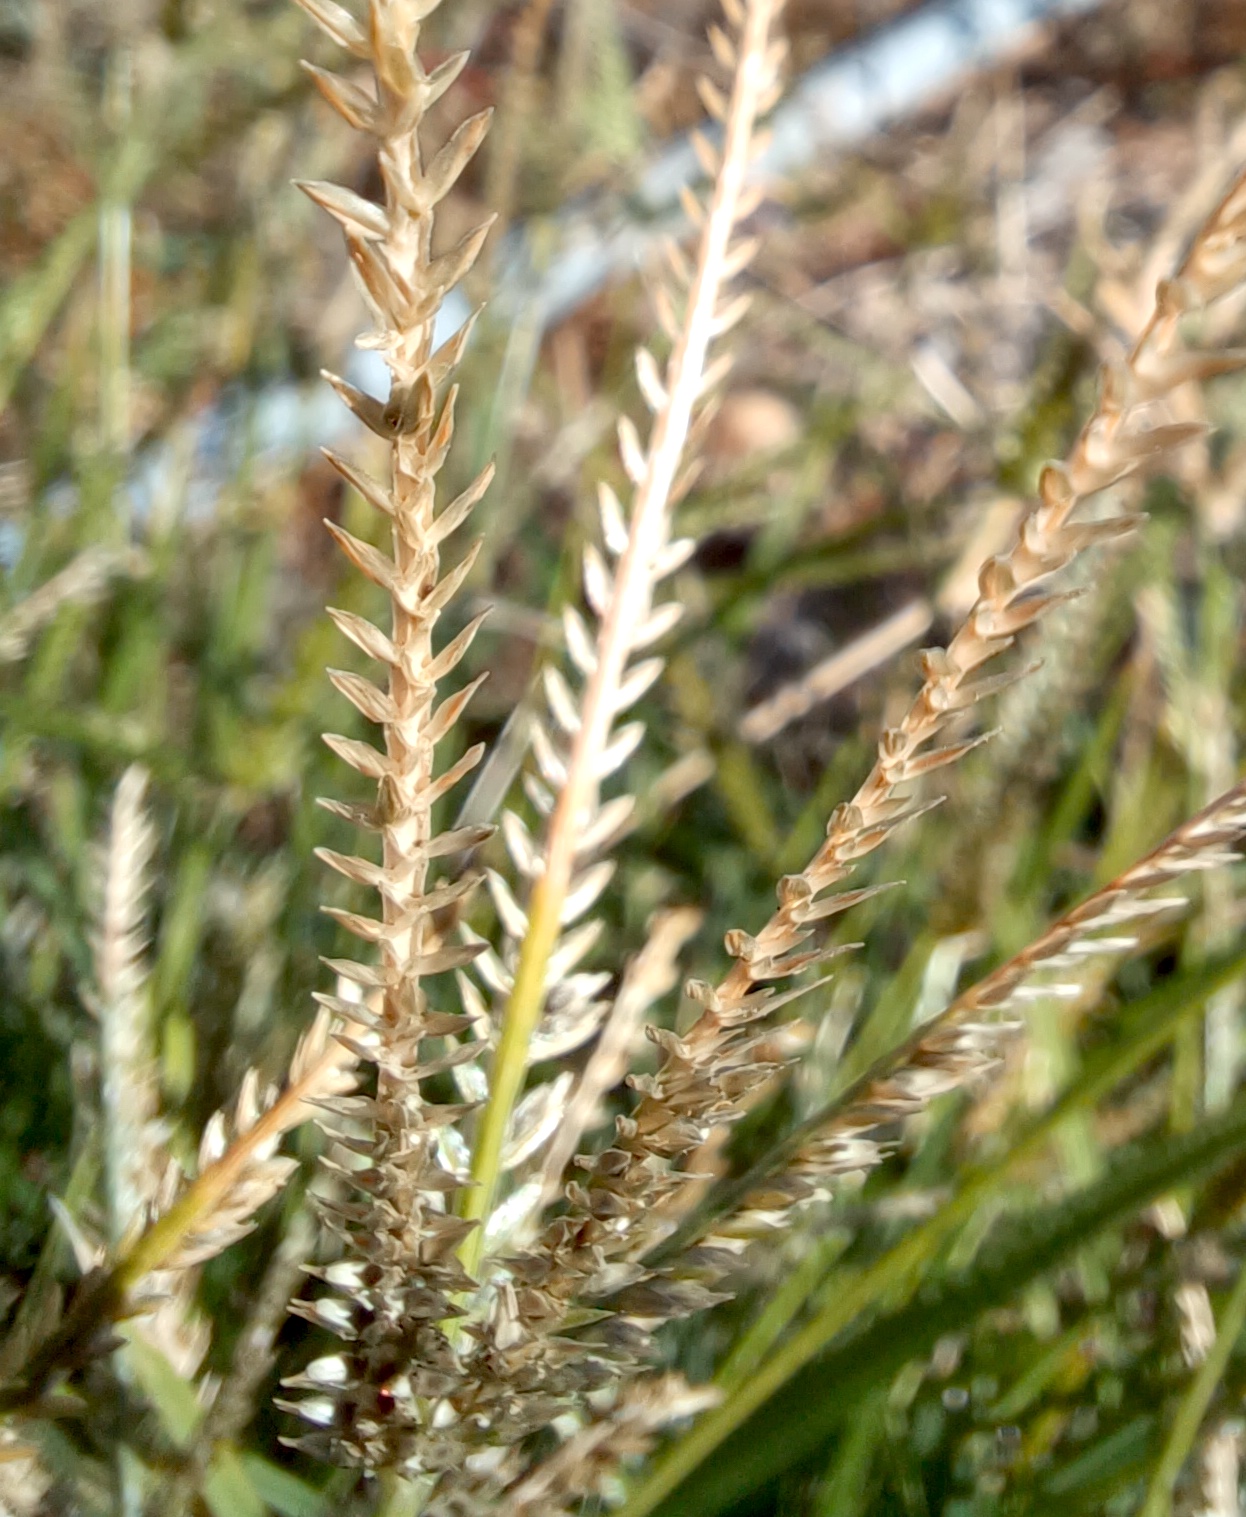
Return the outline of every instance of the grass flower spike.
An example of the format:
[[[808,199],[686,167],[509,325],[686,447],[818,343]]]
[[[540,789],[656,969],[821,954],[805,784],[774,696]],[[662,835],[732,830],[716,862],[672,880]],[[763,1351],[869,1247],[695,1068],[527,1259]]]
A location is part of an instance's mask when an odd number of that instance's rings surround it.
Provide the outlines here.
[[[301,188],[338,221],[376,326],[366,341],[382,354],[390,370],[390,395],[382,402],[328,376],[358,418],[390,444],[390,479],[378,484],[332,454],[334,466],[391,523],[392,551],[386,555],[336,526],[332,533],[348,559],[391,597],[392,623],[385,631],[347,612],[332,613],[341,631],[387,671],[384,687],[345,671],[331,676],[339,691],[381,730],[383,747],[332,736],[325,739],[344,761],[377,783],[377,803],[369,809],[333,806],[381,837],[381,863],[323,851],[324,862],[380,897],[376,918],[334,912],[341,924],[376,949],[379,963],[334,962],[335,973],[375,996],[375,1010],[326,995],[328,1009],[366,1024],[349,1045],[377,1068],[376,1092],[338,1104],[338,1115],[363,1124],[369,1136],[340,1149],[355,1195],[327,1207],[344,1245],[345,1259],[326,1273],[345,1300],[320,1303],[315,1318],[349,1337],[349,1351],[304,1377],[317,1393],[300,1403],[303,1416],[325,1430],[309,1443],[374,1469],[438,1470],[460,1459],[460,1438],[432,1427],[423,1407],[461,1386],[460,1360],[444,1325],[457,1314],[456,1299],[473,1288],[455,1253],[471,1226],[446,1203],[464,1182],[441,1158],[441,1129],[461,1112],[427,1101],[420,1084],[456,1058],[430,1055],[428,1041],[462,1033],[472,1020],[430,1012],[421,984],[427,977],[465,966],[478,950],[440,942],[433,913],[471,893],[475,876],[432,886],[430,864],[482,841],[483,829],[433,834],[433,804],[479,761],[478,747],[438,774],[436,744],[454,725],[475,688],[469,685],[439,703],[438,687],[470,646],[478,621],[442,648],[435,647],[436,621],[471,569],[472,548],[443,574],[440,545],[461,525],[489,483],[488,469],[456,500],[437,508],[435,481],[452,441],[456,392],[450,378],[465,346],[467,327],[434,352],[434,323],[445,296],[471,267],[485,242],[487,222],[447,253],[433,255],[434,210],[470,160],[487,129],[488,113],[471,118],[427,160],[419,136],[420,122],[464,66],[462,54],[425,73],[416,54],[420,25],[433,7],[415,0],[376,0],[363,27],[330,0],[306,0],[304,7],[332,39],[372,69],[374,93],[319,69],[309,70],[326,101],[353,126],[376,138],[385,202],[377,206],[336,185],[304,184]]]

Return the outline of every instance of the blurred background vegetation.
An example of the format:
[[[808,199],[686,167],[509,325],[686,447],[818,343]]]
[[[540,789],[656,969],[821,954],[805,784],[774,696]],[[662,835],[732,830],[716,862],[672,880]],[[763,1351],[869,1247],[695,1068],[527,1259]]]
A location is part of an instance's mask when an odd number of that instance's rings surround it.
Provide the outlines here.
[[[34,1279],[74,1275],[48,1196],[99,1232],[99,1101],[91,942],[107,804],[128,763],[147,768],[158,835],[149,992],[171,1148],[186,1155],[252,1064],[277,1077],[307,1019],[320,955],[342,948],[318,904],[346,898],[310,855],[344,840],[314,798],[345,786],[318,733],[355,730],[322,671],[349,658],[321,608],[367,606],[373,593],[332,554],[322,517],[376,530],[315,452],[342,424],[316,371],[341,365],[364,316],[332,228],[288,184],[294,176],[368,186],[366,152],[314,97],[297,59],[318,43],[288,0],[4,0],[0,8],[0,1289],[10,1309]],[[647,701],[651,740],[633,766],[643,817],[622,848],[610,940],[635,947],[656,906],[693,901],[705,912],[686,970],[712,970],[724,928],[765,919],[777,874],[803,864],[912,681],[912,647],[939,639],[968,604],[978,561],[1005,543],[1040,463],[1067,447],[1103,357],[1121,352],[1155,284],[1246,152],[1244,0],[1124,0],[1033,37],[1015,58],[850,153],[824,155],[774,188],[731,382],[680,525],[701,543],[677,590],[689,610],[666,676]],[[837,976],[809,1061],[791,1090],[739,1137],[740,1153],[940,1006],[964,969],[1018,949],[1056,912],[1135,858],[1239,775],[1244,721],[1242,576],[1246,566],[1246,382],[1227,380],[1209,393],[1214,436],[1146,490],[1152,526],[1137,544],[1097,559],[1042,647],[1043,668],[999,706],[1002,735],[953,776],[951,801],[894,849],[884,868],[908,884],[858,911],[848,934],[870,942]],[[1135,1511],[1190,1378],[1178,1298],[1194,1282],[1219,1305],[1241,1254],[1242,1171],[1138,1218],[1110,1218],[1059,1268],[1016,1269],[989,1312],[953,1302],[929,1343],[915,1329],[871,1382],[825,1381],[826,1414],[811,1447],[767,1470],[749,1509],[822,1515]],[[493,605],[464,673],[491,672],[454,741],[503,740],[471,806],[493,812],[519,761],[514,736],[593,518],[595,478],[618,478],[612,421],[635,404],[632,346],[653,325],[644,279],[616,279],[542,331],[505,256],[500,227],[472,294],[493,296],[468,358],[452,485],[495,454],[500,476],[480,511],[488,542],[449,630]],[[494,207],[540,265],[554,263],[567,204],[604,206],[625,219],[644,164],[701,115],[692,81],[707,62],[703,0],[452,0],[430,23],[432,55],[468,45],[473,62],[436,111],[438,126],[491,103],[501,119],[443,218],[447,239]],[[287,1322],[226,1451],[196,1451],[197,1394],[165,1364],[97,1371],[91,1414],[39,1430],[42,1479],[0,1463],[0,1506],[13,1511],[289,1513],[370,1508],[353,1475],[320,1471],[280,1447],[271,1386],[310,1352],[306,1324]],[[773,1281],[832,1293],[936,1207],[965,1165],[991,1160],[1115,1038],[1119,1011],[1241,937],[1240,887],[1227,872],[1208,878],[1187,927],[1078,1004],[1036,1008],[1029,1042],[986,1096],[940,1101],[864,1189],[848,1191],[821,1234],[776,1250]],[[1143,1131],[1183,1131],[1232,1100],[1243,1072],[1242,999],[1231,980],[1105,1103],[1077,1106],[1026,1174],[1036,1196],[1099,1176],[1110,1151]],[[302,1205],[298,1184],[244,1242],[204,1271],[201,1307],[214,1327],[201,1401],[290,1263],[276,1247]],[[797,75],[907,6],[792,0],[785,15]],[[737,1344],[755,1296],[682,1332],[683,1362],[704,1374]],[[1246,1356],[1224,1367],[1215,1403],[1232,1444],[1246,1379]],[[959,1237],[968,1259],[1002,1202],[997,1194]],[[802,677],[840,654],[818,693]],[[901,655],[876,672],[871,638]]]

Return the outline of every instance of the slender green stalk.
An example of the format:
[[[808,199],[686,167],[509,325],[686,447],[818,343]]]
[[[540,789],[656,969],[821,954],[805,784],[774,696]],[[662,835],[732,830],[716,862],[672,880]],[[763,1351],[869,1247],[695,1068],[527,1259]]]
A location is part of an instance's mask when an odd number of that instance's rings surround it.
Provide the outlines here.
[[[1233,1352],[1246,1325],[1246,1267],[1242,1267],[1217,1326],[1215,1343],[1196,1373],[1183,1398],[1159,1461],[1152,1476],[1140,1517],[1168,1517],[1171,1511],[1173,1491]]]
[[[557,940],[563,895],[547,876],[536,883],[529,907],[529,924],[491,1073],[489,1098],[480,1121],[472,1158],[473,1187],[463,1192],[463,1216],[482,1223],[492,1210],[501,1171],[502,1152],[511,1115],[525,1079],[528,1066],[528,1050],[544,1004],[545,973],[550,954]],[[477,1273],[483,1255],[484,1229],[479,1225],[466,1238],[460,1253],[467,1271]]]

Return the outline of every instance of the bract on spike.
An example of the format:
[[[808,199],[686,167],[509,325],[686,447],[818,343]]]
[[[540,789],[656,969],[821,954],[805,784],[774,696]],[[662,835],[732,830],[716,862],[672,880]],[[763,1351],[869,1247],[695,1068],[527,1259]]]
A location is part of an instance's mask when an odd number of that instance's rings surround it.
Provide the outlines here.
[[[350,81],[304,61],[301,66],[312,79],[318,90],[327,103],[354,129],[370,133],[375,132],[379,124],[379,110],[376,100],[362,89]]]
[[[676,600],[669,600],[657,606],[633,636],[632,647],[635,652],[649,647],[659,641],[677,625],[682,618],[684,611],[682,604]]]
[[[488,131],[493,112],[491,108],[480,112],[462,122],[443,146],[434,156],[427,169],[422,189],[426,208],[430,208],[441,200],[454,185],[478,149]]]
[[[420,606],[422,614],[429,617],[436,616],[456,595],[472,569],[484,540],[478,538],[470,545],[457,565],[445,575],[434,590],[422,599]]]
[[[556,792],[566,783],[566,766],[564,758],[556,750],[543,725],[538,722],[533,724],[531,735],[532,739],[533,754],[541,775]]]
[[[735,70],[737,59],[737,49],[735,43],[720,26],[711,23],[707,30],[707,37],[716,60],[723,69],[731,72]]]
[[[528,930],[528,915],[519,904],[506,880],[494,870],[488,870],[486,882],[500,920],[506,933],[514,940],[521,941]]]
[[[433,524],[430,535],[433,543],[439,543],[465,521],[470,512],[486,492],[494,476],[495,466],[491,461],[481,471],[473,482],[452,501],[442,509]]]
[[[435,657],[426,668],[426,678],[433,683],[437,683],[456,667],[471,645],[477,633],[489,614],[489,607],[476,615]]]
[[[577,608],[569,604],[563,607],[563,629],[568,653],[577,670],[584,676],[590,676],[597,664],[596,650],[583,617]]]
[[[429,72],[424,80],[424,90],[426,105],[431,107],[451,87],[458,78],[470,57],[470,53],[466,50],[451,55]]]
[[[596,902],[615,872],[614,860],[603,860],[585,869],[570,885],[564,898],[559,923],[565,927],[579,920]]]
[[[442,344],[429,359],[426,371],[435,390],[440,391],[459,364],[476,324],[482,307],[476,307],[470,313],[456,332]]]
[[[617,428],[620,458],[625,471],[633,484],[639,484],[644,477],[646,470],[646,456],[635,425],[627,416],[621,416],[618,422]]]
[[[331,520],[326,519],[324,525],[345,555],[365,577],[392,594],[396,591],[396,570],[392,561],[373,546],[355,537]]]
[[[381,830],[381,819],[373,806],[344,802],[328,797],[317,797],[316,805],[327,812],[344,820],[365,831],[376,832]]]
[[[426,787],[423,794],[429,805],[433,804],[479,763],[485,752],[485,744],[479,743],[469,748],[457,761],[438,778]]]
[[[634,752],[644,737],[645,728],[642,722],[637,721],[628,724],[619,730],[609,744],[602,750],[596,771],[596,778],[604,779],[621,767]]]
[[[712,180],[716,178],[721,164],[721,158],[718,150],[701,130],[694,130],[690,135],[690,141],[699,165],[707,178]]]
[[[661,658],[652,658],[636,665],[620,684],[614,703],[614,711],[616,715],[628,710],[653,684],[661,674],[666,662]]]
[[[332,621],[349,640],[375,661],[392,666],[398,662],[398,654],[391,639],[372,623],[355,613],[328,606],[326,611]]]
[[[324,457],[339,474],[364,500],[387,516],[394,516],[394,507],[389,488],[379,483],[347,460],[328,448],[322,450]]]
[[[692,187],[685,184],[680,186],[679,193],[679,199],[682,210],[694,228],[700,230],[704,225],[706,213],[703,203]]]
[[[626,548],[629,536],[622,506],[616,493],[605,481],[598,481],[598,502],[603,543],[612,557],[619,557]]]
[[[374,723],[384,724],[396,721],[398,714],[394,702],[388,694],[366,679],[354,673],[330,668],[326,672],[331,683],[365,718]]]
[[[295,181],[296,187],[337,220],[346,230],[364,237],[384,238],[388,231],[388,220],[384,207],[366,199],[347,188],[325,181]]]
[[[545,692],[551,715],[564,734],[569,737],[573,736],[580,728],[580,715],[578,705],[563,675],[556,665],[548,664],[541,671]]]
[[[664,241],[662,245],[662,254],[674,278],[682,292],[686,292],[692,281],[694,271],[692,263],[683,249],[675,239],[671,238]]]
[[[323,740],[329,748],[351,767],[370,778],[379,780],[392,774],[392,763],[387,756],[364,742],[335,734],[323,734]]]
[[[457,285],[476,262],[497,216],[491,215],[477,227],[465,235],[455,247],[429,264],[427,279],[438,306],[447,291]]]
[[[367,35],[349,11],[333,0],[294,0],[300,7],[333,41],[357,58],[366,59],[369,54]]]
[[[635,364],[637,379],[644,400],[652,412],[660,411],[667,401],[667,393],[658,370],[657,364],[650,350],[645,347],[638,347],[635,356]]]
[[[605,615],[610,602],[613,587],[611,576],[599,551],[590,543],[585,548],[582,567],[585,596],[594,612],[600,617]]]
[[[489,670],[485,670],[468,684],[442,702],[430,716],[425,731],[425,741],[435,745],[454,726],[470,699],[488,677]]]
[[[726,119],[728,103],[721,90],[703,75],[696,78],[697,92],[708,114],[715,120],[721,122]],[[717,174],[717,167],[713,171],[707,170],[707,173]]]

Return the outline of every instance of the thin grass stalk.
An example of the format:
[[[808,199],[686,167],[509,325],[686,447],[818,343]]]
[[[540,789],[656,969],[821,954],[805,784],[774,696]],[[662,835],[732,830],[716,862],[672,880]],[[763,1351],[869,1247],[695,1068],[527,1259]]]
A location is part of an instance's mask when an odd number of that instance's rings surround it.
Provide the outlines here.
[[[1246,1325],[1246,1268],[1239,1267],[1238,1276],[1217,1324],[1215,1341],[1182,1398],[1159,1460],[1152,1475],[1140,1517],[1170,1517],[1173,1494],[1179,1476],[1194,1447],[1198,1434],[1229,1361]]]

